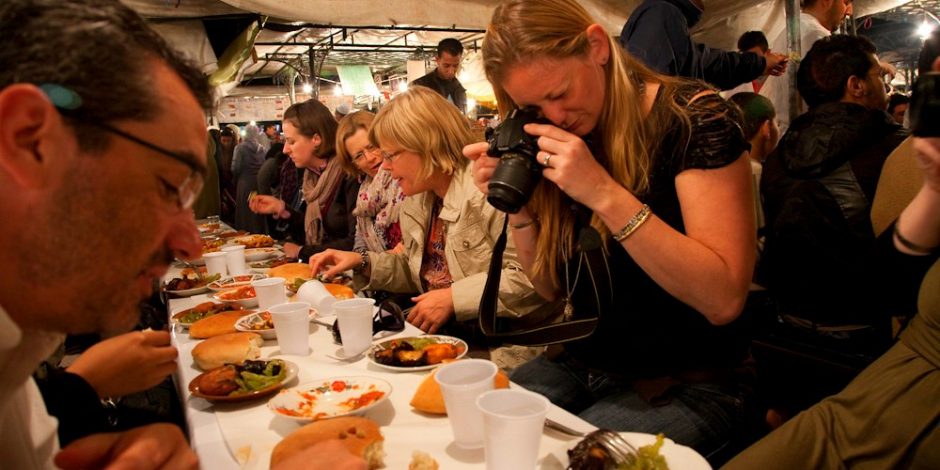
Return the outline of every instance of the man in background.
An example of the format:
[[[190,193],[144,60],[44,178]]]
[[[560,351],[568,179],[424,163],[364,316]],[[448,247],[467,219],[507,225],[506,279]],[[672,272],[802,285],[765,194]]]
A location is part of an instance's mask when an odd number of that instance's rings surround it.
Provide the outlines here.
[[[462,85],[456,77],[462,58],[463,46],[457,39],[447,38],[439,42],[435,60],[437,67],[433,71],[414,81],[410,84],[424,86],[430,88],[455,105],[461,113],[466,113],[466,91]]]
[[[763,32],[759,31],[747,31],[740,36],[737,43],[738,50],[743,53],[746,52],[753,52],[757,54],[764,55],[770,51],[767,39]],[[726,99],[738,93],[751,92],[758,93],[768,75],[762,75],[749,82],[745,82],[729,90],[724,91],[720,93]]]
[[[853,9],[852,0],[803,0],[801,4],[800,23],[802,60],[816,41],[820,39],[831,35],[839,26],[845,18],[851,16]],[[786,76],[767,78],[759,93],[770,99],[777,113],[781,133],[785,133],[790,124],[789,83]],[[788,51],[787,32],[785,28],[774,39],[771,43],[772,50],[779,51]]]
[[[621,45],[631,54],[659,73],[703,80],[721,89],[730,89],[768,74],[779,75],[785,71],[787,59],[783,54],[723,51],[692,41],[690,30],[701,18],[705,5],[699,0],[644,0],[631,14],[623,28],[620,37]]]
[[[901,93],[894,93],[889,96],[887,112],[891,115],[898,124],[904,125],[904,117],[909,107],[910,99],[908,96]]]

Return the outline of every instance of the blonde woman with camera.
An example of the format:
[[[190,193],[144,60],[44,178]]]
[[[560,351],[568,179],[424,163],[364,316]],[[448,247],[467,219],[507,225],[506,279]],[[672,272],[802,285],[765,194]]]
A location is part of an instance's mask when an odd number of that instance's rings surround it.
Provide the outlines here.
[[[613,289],[602,293],[612,307],[602,312],[599,326],[589,338],[568,343],[516,369],[511,379],[598,426],[622,431],[659,432],[710,457],[728,444],[735,426],[742,423],[748,391],[746,376],[735,372],[744,362],[748,342],[735,323],[745,303],[754,263],[755,239],[749,163],[738,111],[704,83],[658,75],[624,52],[616,41],[574,0],[509,0],[495,9],[483,43],[484,67],[503,114],[516,107],[537,111],[552,124],[527,124],[524,131],[536,137],[542,177],[529,204],[508,219],[523,269],[543,298],[567,302],[575,317],[594,309],[592,285],[585,274],[582,240],[600,238],[607,253],[607,272],[592,270],[608,277]],[[487,144],[474,144],[463,151],[473,160],[477,184],[484,192],[499,159],[486,157]]]

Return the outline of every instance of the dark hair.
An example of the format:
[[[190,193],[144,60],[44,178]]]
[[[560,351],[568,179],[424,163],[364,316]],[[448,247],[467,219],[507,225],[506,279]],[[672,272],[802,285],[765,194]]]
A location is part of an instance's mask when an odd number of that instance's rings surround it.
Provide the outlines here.
[[[317,155],[322,158],[328,158],[333,156],[335,152],[335,143],[337,124],[332,112],[322,103],[315,99],[311,99],[304,102],[294,104],[285,111],[283,121],[289,122],[298,129],[300,133],[306,137],[311,138],[315,135],[319,135],[321,139],[321,144],[317,151]]]
[[[85,122],[106,122],[128,119],[143,121],[154,118],[161,109],[161,103],[153,91],[153,64],[155,60],[163,62],[179,75],[205,110],[212,106],[212,98],[205,75],[181,57],[136,13],[116,0],[3,0],[0,4],[0,51],[0,90],[15,83],[48,84],[59,85],[76,93],[80,98],[80,107],[76,112]],[[106,135],[96,127],[72,121],[80,147],[84,152],[104,149],[108,141]]]
[[[876,46],[866,37],[837,34],[820,39],[815,42],[801,63],[797,73],[797,86],[800,94],[811,108],[830,102],[836,102],[842,99],[848,79],[852,76],[865,78],[872,68],[878,65],[870,56],[876,53]]]
[[[230,129],[226,127],[227,128],[222,128],[220,131],[220,137],[234,137],[234,132]]]
[[[887,111],[889,114],[894,112],[894,110],[897,106],[910,103],[910,97],[904,94],[900,93],[892,93],[888,98],[888,102]]]
[[[441,57],[443,52],[447,52],[449,54],[453,56],[458,56],[462,54],[464,49],[462,44],[459,40],[452,38],[445,38],[438,43],[437,50],[437,57]]]
[[[759,47],[766,52],[769,48],[768,40],[762,31],[747,31],[740,36],[737,43],[737,47],[739,51],[747,51],[755,47]]]
[[[742,111],[743,117],[745,138],[749,140],[756,135],[763,123],[776,117],[776,113],[772,103],[769,99],[756,93],[750,92],[740,92],[730,97],[730,101],[736,104]]]
[[[926,40],[925,39],[919,55],[918,64],[918,74],[921,75],[932,71],[932,64],[940,54],[940,29],[935,29]]]

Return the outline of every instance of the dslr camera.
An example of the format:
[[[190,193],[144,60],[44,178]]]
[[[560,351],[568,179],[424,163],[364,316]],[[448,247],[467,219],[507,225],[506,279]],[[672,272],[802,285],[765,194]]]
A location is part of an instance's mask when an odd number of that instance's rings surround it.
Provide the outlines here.
[[[542,167],[536,160],[538,149],[537,138],[524,132],[523,127],[530,123],[550,123],[539,117],[532,109],[518,108],[512,111],[498,127],[487,131],[488,152],[489,156],[501,158],[488,184],[488,202],[499,210],[508,213],[518,213],[529,200],[535,187],[542,177]]]
[[[915,84],[911,99],[909,114],[910,125],[913,135],[920,137],[940,137],[940,72],[929,72],[920,75]]]

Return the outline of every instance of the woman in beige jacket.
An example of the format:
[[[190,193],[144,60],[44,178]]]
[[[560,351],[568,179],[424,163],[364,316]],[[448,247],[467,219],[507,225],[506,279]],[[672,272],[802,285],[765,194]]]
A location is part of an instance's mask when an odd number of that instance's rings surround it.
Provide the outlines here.
[[[349,269],[368,278],[367,288],[395,292],[420,292],[413,300],[415,304],[407,320],[428,333],[434,333],[451,320],[464,321],[476,318],[494,243],[502,229],[505,215],[487,203],[485,197],[476,187],[462,149],[474,140],[466,120],[456,109],[432,90],[419,86],[399,95],[379,112],[370,131],[370,141],[382,149],[383,165],[398,182],[407,197],[402,204],[400,219],[404,249],[402,253],[327,250],[309,258],[312,269],[329,277]],[[503,270],[499,294],[499,314],[504,317],[517,318],[530,312],[545,301],[534,291],[518,262],[515,250],[510,243],[503,257]]]

